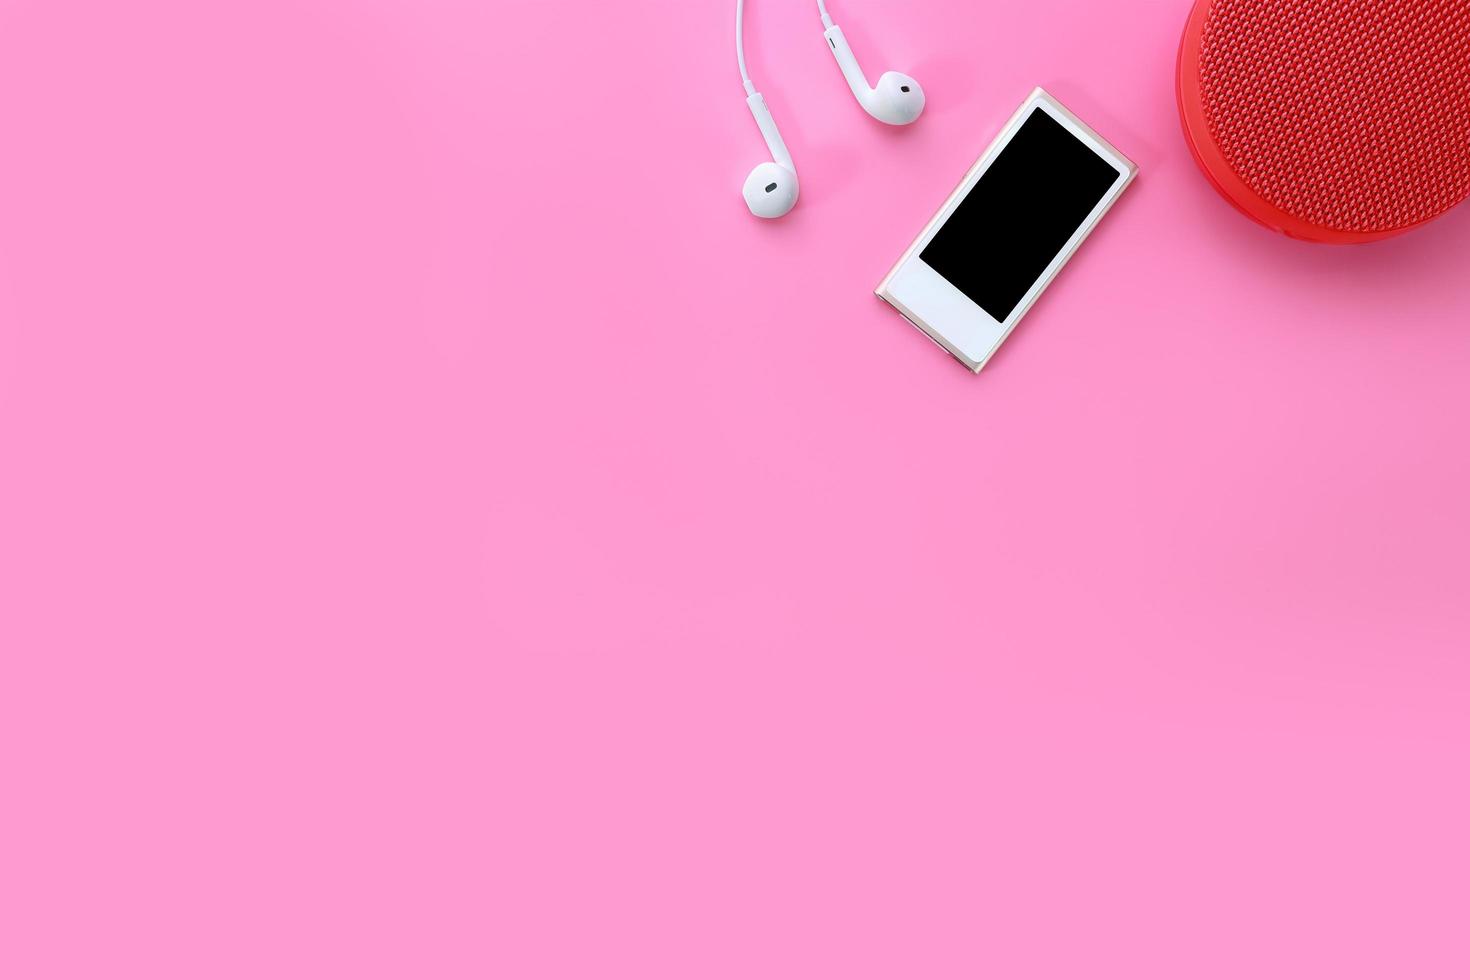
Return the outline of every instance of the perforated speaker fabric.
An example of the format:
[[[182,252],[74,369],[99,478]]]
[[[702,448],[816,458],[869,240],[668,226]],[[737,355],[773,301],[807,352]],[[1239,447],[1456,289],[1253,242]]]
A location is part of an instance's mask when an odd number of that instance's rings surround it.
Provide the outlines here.
[[[1179,72],[1197,72],[1197,87],[1181,79],[1181,99],[1198,98],[1195,108],[1181,104],[1189,130],[1191,110],[1207,131],[1191,133],[1202,165],[1223,163],[1261,201],[1299,223],[1284,229],[1308,238],[1317,227],[1328,241],[1381,236],[1435,218],[1470,194],[1470,0],[1199,0],[1205,16],[1191,18],[1200,36],[1185,39]],[[1249,211],[1253,202],[1236,200]]]

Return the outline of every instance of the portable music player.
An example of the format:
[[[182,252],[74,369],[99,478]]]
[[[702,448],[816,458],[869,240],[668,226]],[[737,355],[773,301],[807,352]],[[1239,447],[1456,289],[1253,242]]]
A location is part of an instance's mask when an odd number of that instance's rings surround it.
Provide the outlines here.
[[[1025,102],[878,287],[877,294],[971,370],[978,372],[1134,177],[1135,166],[1052,97],[1038,87]]]

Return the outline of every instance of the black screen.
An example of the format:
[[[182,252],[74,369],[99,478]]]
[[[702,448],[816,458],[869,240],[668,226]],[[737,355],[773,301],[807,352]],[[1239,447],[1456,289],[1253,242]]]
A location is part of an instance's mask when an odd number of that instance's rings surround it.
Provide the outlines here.
[[[921,253],[920,258],[994,318],[1003,322],[1115,181],[1120,173],[1041,109],[1036,108]]]

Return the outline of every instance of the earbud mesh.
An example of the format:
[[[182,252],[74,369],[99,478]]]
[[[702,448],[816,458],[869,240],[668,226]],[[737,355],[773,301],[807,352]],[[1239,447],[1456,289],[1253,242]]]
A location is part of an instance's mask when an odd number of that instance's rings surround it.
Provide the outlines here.
[[[1229,165],[1264,201],[1320,227],[1351,232],[1381,232],[1413,225],[1438,215],[1470,194],[1470,0],[1214,0],[1202,33],[1199,65],[1202,107],[1211,136]]]

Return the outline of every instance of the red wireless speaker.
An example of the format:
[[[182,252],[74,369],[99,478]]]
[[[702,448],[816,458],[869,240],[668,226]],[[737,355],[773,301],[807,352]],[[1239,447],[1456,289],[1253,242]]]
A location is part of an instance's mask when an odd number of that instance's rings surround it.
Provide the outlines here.
[[[1470,194],[1470,0],[1197,0],[1187,23],[1178,63],[1178,98],[1186,137],[1201,168],[1224,196],[1247,215],[1290,236],[1318,242],[1365,242],[1401,233],[1441,215]]]

